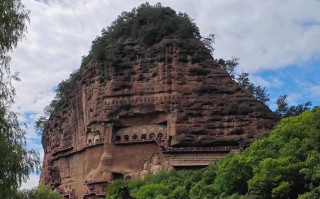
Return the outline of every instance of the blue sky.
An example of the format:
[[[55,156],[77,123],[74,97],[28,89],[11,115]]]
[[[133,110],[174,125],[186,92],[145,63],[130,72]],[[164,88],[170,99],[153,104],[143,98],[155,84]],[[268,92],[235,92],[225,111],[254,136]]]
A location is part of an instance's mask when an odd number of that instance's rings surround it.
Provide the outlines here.
[[[286,94],[290,105],[311,101],[315,106],[320,104],[320,83],[319,76],[320,68],[320,0],[280,0],[245,0],[163,0],[161,4],[171,7],[177,11],[185,12],[194,19],[204,37],[214,32],[216,39],[214,57],[228,59],[235,56],[240,59],[239,72],[249,72],[253,83],[266,87],[271,99],[269,103],[270,107],[274,109],[273,103],[278,96]],[[101,32],[102,28],[109,26],[122,11],[128,11],[146,1],[134,0],[127,1],[123,0],[114,1],[108,0],[53,0],[47,1],[21,0],[31,12],[27,35],[12,55],[12,71],[19,71],[22,82],[14,83],[17,93],[16,102],[13,107],[20,115],[20,121],[28,123],[27,138],[28,147],[39,151],[43,155],[40,138],[36,134],[33,128],[35,119],[43,114],[43,108],[48,105],[55,95],[54,90],[58,83],[67,78],[71,72],[80,66],[81,56],[86,55],[90,48],[91,42]],[[28,188],[37,185],[39,177],[35,174],[21,187]],[[151,5],[159,1],[151,0]]]
[[[266,82],[261,82],[260,83],[258,79],[256,83],[266,87],[270,96],[270,102],[268,102],[269,107],[273,110],[276,108],[274,102],[279,96],[284,94],[288,95],[288,101],[289,105],[296,105],[300,103],[305,103],[308,101],[312,102],[313,106],[320,106],[320,89],[319,82],[320,84],[319,76],[320,68],[319,70],[320,63],[319,58],[314,58],[299,64],[291,64],[283,68],[277,69],[276,70],[272,69],[260,71],[253,74],[255,76],[263,78]]]

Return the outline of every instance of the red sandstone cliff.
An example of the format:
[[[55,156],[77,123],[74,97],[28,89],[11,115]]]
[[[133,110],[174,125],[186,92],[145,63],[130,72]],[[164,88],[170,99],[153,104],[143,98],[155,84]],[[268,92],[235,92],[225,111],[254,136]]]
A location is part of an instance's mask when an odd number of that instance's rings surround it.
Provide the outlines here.
[[[275,116],[264,104],[254,99],[249,92],[245,91],[236,83],[230,77],[213,59],[208,51],[198,39],[181,39],[174,36],[167,36],[158,43],[147,48],[130,39],[123,39],[116,56],[120,58],[115,65],[105,62],[92,61],[86,65],[71,94],[70,98],[61,111],[51,116],[43,133],[42,143],[45,151],[44,166],[41,176],[41,182],[57,188],[66,196],[76,195],[80,197],[103,196],[107,183],[118,178],[134,178],[156,172],[162,169],[168,169],[181,166],[203,166],[231,151],[239,151],[245,144],[249,143],[262,131],[266,131],[272,128],[275,122]]]

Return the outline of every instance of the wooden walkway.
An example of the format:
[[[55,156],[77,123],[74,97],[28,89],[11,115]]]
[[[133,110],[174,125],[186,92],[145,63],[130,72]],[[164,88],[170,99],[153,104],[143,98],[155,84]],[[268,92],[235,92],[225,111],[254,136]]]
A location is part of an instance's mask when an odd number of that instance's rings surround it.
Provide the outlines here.
[[[227,152],[225,153],[230,152],[234,150],[240,150],[240,147],[238,146],[218,146],[200,147],[174,147],[168,146],[164,143],[162,139],[159,139],[155,138],[154,141],[160,146],[164,149],[164,152],[173,153],[182,152],[180,153],[189,152]]]

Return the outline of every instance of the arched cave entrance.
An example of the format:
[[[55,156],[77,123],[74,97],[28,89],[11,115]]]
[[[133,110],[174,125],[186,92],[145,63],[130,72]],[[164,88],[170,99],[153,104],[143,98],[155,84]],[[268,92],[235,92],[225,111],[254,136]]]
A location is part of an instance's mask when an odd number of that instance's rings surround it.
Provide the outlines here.
[[[122,141],[121,140],[121,136],[116,136],[115,140],[118,142]]]
[[[155,134],[153,133],[152,132],[149,136],[149,139],[154,139],[155,138]]]
[[[132,136],[132,140],[137,140],[138,138],[137,134],[135,134]]]
[[[115,180],[119,179],[123,180],[124,179],[124,175],[120,173],[113,172],[112,175],[112,179]]]

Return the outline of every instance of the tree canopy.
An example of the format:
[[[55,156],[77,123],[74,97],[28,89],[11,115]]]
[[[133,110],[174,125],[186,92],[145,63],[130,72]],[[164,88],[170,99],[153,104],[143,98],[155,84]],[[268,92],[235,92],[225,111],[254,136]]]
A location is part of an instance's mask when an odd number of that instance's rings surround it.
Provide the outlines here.
[[[19,40],[23,37],[26,30],[26,22],[29,20],[28,15],[29,12],[24,7],[20,0],[5,0],[0,2],[0,81],[0,158],[0,198],[5,198],[7,199],[16,198],[17,190],[22,182],[27,180],[30,173],[38,168],[39,168],[39,155],[35,151],[27,149],[25,143],[25,130],[18,121],[17,114],[10,109],[14,101],[15,91],[11,83],[14,80],[19,80],[16,74],[12,75],[10,71],[10,51],[14,49],[17,45]]]
[[[158,3],[155,5],[151,5],[148,3],[144,3],[128,12],[122,12],[114,22],[109,27],[102,29],[102,35],[97,37],[92,43],[91,49],[88,56],[95,60],[106,60],[112,63],[117,63],[118,59],[116,54],[119,49],[119,43],[121,39],[130,38],[139,42],[140,44],[148,46],[152,45],[162,40],[165,36],[172,35],[176,35],[181,38],[187,38],[194,37],[200,39],[201,37],[198,28],[191,18],[185,13],[177,13],[169,7],[165,7]]]
[[[296,116],[307,110],[310,110],[310,106],[312,106],[312,103],[309,101],[303,104],[294,105],[289,107],[287,100],[288,95],[286,95],[279,96],[275,102],[275,103],[277,106],[277,110],[276,108],[275,112],[278,116],[283,117]]]
[[[63,199],[63,198],[57,191],[53,190],[49,187],[44,185],[40,185],[36,188],[19,190],[17,195],[15,199]]]
[[[102,30],[102,35],[98,37],[93,41],[90,53],[96,59],[111,59],[114,53],[111,48],[107,49],[106,46],[112,46],[117,47],[118,39],[131,37],[133,40],[137,40],[142,44],[149,46],[162,40],[166,36],[175,34],[181,38],[185,38],[194,37],[200,39],[201,37],[198,28],[191,18],[185,13],[177,13],[169,7],[165,7],[158,3],[155,6],[145,3],[129,12],[122,12],[120,16],[108,27]]]

